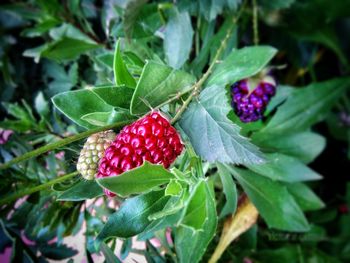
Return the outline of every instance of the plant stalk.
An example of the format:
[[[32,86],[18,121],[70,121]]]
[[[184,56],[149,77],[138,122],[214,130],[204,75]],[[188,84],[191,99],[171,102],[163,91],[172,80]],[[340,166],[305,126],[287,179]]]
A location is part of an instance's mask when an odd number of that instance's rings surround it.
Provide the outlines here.
[[[0,164],[0,170],[6,169],[17,163],[27,160],[40,155],[47,152],[63,146],[79,140],[89,136],[95,133],[107,130],[114,128],[119,128],[129,123],[129,121],[121,121],[123,122],[118,122],[113,124],[89,130],[57,141],[53,143],[49,144],[26,153],[13,159],[6,163],[2,164]]]
[[[56,178],[40,185],[35,186],[30,188],[21,190],[10,195],[1,200],[0,201],[0,206],[10,203],[24,196],[32,194],[36,192],[44,190],[49,187],[57,183],[59,183],[71,178],[77,175],[79,173],[76,171],[71,173],[70,173]]]
[[[171,121],[172,124],[179,120],[181,116],[186,109],[189,104],[195,96],[199,95],[201,88],[212,72],[215,65],[217,64],[220,57],[225,48],[234,28],[235,28],[236,25],[243,12],[245,5],[246,1],[244,1],[236,17],[234,17],[231,25],[228,29],[226,33],[225,37],[222,41],[213,59],[207,70],[197,82],[191,88],[192,92],[183,104],[178,110],[178,111],[174,117]]]
[[[253,24],[253,37],[254,45],[258,45],[259,41],[258,23],[258,7],[257,2],[256,0],[252,0],[253,6]]]

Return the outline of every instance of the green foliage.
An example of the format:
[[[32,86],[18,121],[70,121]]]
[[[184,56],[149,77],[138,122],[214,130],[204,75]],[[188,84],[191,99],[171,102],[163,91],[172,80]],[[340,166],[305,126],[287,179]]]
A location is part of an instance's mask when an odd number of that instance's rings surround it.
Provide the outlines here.
[[[122,197],[126,197],[133,194],[138,194],[150,191],[151,190],[156,187],[169,182],[174,176],[161,165],[153,165],[146,161],[142,166],[136,168],[126,172],[119,176],[102,178],[97,180],[100,185],[117,194]]]
[[[223,217],[229,214],[233,214],[236,211],[238,198],[237,188],[235,183],[231,175],[223,165],[219,163],[217,163],[218,172],[222,183],[224,194],[225,194],[226,202],[220,213],[220,217]]]
[[[94,181],[80,181],[75,185],[64,191],[58,195],[57,200],[64,201],[82,201],[88,199],[95,198],[102,195],[103,191],[101,187]]]
[[[155,191],[128,199],[124,202],[122,206],[119,210],[109,217],[109,219],[97,237],[96,241],[98,246],[102,242],[107,238],[112,237],[120,237],[124,238],[131,237],[140,233],[150,224],[149,216],[153,213],[157,212],[162,209],[166,202],[168,198],[163,196],[165,192],[161,191]]]
[[[267,46],[259,46],[255,47],[246,47],[242,49],[238,50],[234,50],[225,60],[216,67],[213,73],[209,79],[207,84],[208,86],[215,85],[225,85],[234,83],[239,80],[252,76],[256,74],[263,69],[276,53],[277,51],[275,48]]]
[[[180,13],[177,9],[173,9],[169,20],[165,28],[164,39],[164,46],[165,54],[168,65],[176,69],[180,68],[186,61],[189,57],[192,46],[193,31],[191,23],[190,15],[186,12],[182,12]]]
[[[120,41],[118,41],[116,45],[115,51],[113,64],[114,76],[114,81],[116,86],[120,86],[123,85],[134,88],[136,85],[136,83],[134,79],[129,72],[123,60],[122,55],[120,49]]]
[[[263,162],[263,157],[257,147],[250,143],[248,139],[239,134],[240,130],[239,126],[231,122],[226,116],[229,112],[230,108],[224,87],[215,85],[205,89],[201,94],[199,100],[192,103],[184,114],[180,121],[180,125],[190,139],[195,151],[204,159],[211,162],[216,161],[226,163],[245,164],[256,163],[258,164]]]
[[[297,182],[302,181],[317,180],[322,178],[322,177],[297,159],[286,155],[280,154],[274,153],[276,154],[266,154],[267,161],[263,164],[257,165],[252,164],[248,165],[248,168],[255,172],[268,177],[274,180],[282,181],[287,182]]]
[[[287,188],[278,182],[273,181],[253,172],[237,168],[234,168],[226,166],[236,179],[240,183],[247,194],[257,208],[268,225],[270,227],[282,230],[298,232],[309,231],[309,225],[301,210],[296,202],[287,190]]]
[[[148,112],[151,107],[156,107],[160,105],[164,102],[182,92],[189,90],[195,81],[195,78],[189,74],[183,71],[173,69],[165,65],[159,64],[153,61],[149,61],[145,65],[131,101],[131,105],[130,110],[132,114],[142,114]]]
[[[344,92],[347,87],[348,89],[349,78],[341,78],[319,83],[314,83],[304,88],[294,91],[283,105],[279,107],[276,113],[269,123],[261,131],[262,134],[267,134],[271,133],[276,134],[297,132],[308,129],[311,125],[322,120],[325,115]]]
[[[202,224],[199,230],[194,227],[199,223],[194,221],[195,225],[191,224],[190,225],[186,224],[186,221],[176,229],[175,238],[175,247],[180,262],[199,262],[205,251],[207,246],[214,236],[217,228],[217,222],[216,207],[212,185],[207,182],[200,182],[195,188],[196,191],[192,199],[195,198],[202,204],[202,210],[199,214],[200,217],[198,221],[203,223]],[[187,211],[184,218],[189,223],[195,218],[197,209],[195,209],[194,214],[188,215]]]

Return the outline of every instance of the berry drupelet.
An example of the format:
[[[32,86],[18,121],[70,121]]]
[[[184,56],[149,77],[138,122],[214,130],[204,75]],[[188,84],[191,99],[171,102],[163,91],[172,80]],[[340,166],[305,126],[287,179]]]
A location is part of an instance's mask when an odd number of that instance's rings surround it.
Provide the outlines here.
[[[179,134],[174,127],[172,127],[168,120],[157,111],[155,111],[123,128],[114,141],[107,149],[103,158],[100,162],[98,170],[97,178],[112,176],[116,176],[124,172],[142,165],[145,160],[154,164],[161,164],[167,169],[175,160],[177,156],[181,154],[183,147]],[[105,194],[112,197],[114,194],[104,188]]]
[[[267,81],[262,80],[257,82],[252,82],[251,83],[249,79],[245,79],[237,82],[231,86],[232,101],[232,105],[235,112],[242,122],[248,123],[256,121],[262,118],[267,105],[276,92],[276,84],[274,80],[270,76],[266,77]],[[252,83],[254,87],[250,87]]]
[[[106,149],[110,146],[114,139],[115,139],[116,135],[113,131],[109,130],[109,131],[100,132],[92,135],[88,138],[84,145],[82,150],[81,150],[79,158],[77,164],[77,171],[81,174],[84,179],[89,180],[93,180],[95,177],[100,159],[102,158]]]

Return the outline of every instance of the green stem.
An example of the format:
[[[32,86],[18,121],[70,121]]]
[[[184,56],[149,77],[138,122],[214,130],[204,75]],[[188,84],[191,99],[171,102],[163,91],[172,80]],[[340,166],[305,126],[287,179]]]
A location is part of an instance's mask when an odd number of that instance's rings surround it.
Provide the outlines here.
[[[123,126],[129,123],[129,121],[121,121],[123,122],[118,122],[113,124],[93,129],[74,135],[58,141],[44,146],[36,149],[32,151],[26,153],[13,159],[6,163],[0,165],[0,170],[6,169],[17,163],[27,160],[40,155],[47,152],[79,140],[89,136],[95,133],[107,130],[114,128],[118,128]]]
[[[196,58],[199,54],[200,50],[200,32],[201,22],[201,18],[200,14],[198,14],[197,19],[197,23],[196,25],[197,29],[195,35],[195,50]],[[199,11],[199,8],[198,9]]]
[[[253,31],[254,37],[253,42],[254,40],[254,45],[258,45],[259,41],[258,24],[258,6],[256,0],[252,0],[253,4]]]
[[[59,183],[71,178],[77,175],[79,173],[76,171],[59,177],[47,182],[37,186],[30,188],[21,190],[10,195],[0,200],[0,206],[10,203],[24,196],[32,194],[36,192],[44,190],[49,187],[57,183]]]
[[[195,93],[193,91],[183,104],[177,112],[173,119],[171,120],[171,124],[174,124],[177,120],[178,122],[178,120],[186,109],[189,104],[193,98]]]
[[[171,121],[172,124],[179,120],[179,119],[193,98],[199,94],[202,87],[205,82],[208,78],[209,76],[212,72],[214,67],[217,63],[221,55],[225,48],[234,28],[243,11],[245,4],[245,2],[244,2],[238,14],[234,19],[233,17],[233,22],[229,28],[228,29],[225,37],[222,41],[220,46],[216,52],[216,53],[208,69],[207,70],[197,82],[191,88],[192,92],[179,109],[175,116],[174,117]]]
[[[170,104],[170,103],[175,101],[179,99],[184,95],[192,91],[192,88],[189,89],[178,93],[176,95],[170,98],[166,101],[160,104],[156,107],[153,109],[159,109],[164,106]]]

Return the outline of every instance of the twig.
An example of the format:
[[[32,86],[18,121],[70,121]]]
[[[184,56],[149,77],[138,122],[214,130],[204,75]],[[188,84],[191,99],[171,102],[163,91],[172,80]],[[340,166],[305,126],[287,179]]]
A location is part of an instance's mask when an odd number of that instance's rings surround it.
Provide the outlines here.
[[[228,29],[225,37],[222,41],[208,69],[207,70],[197,82],[191,88],[192,92],[188,98],[187,98],[174,117],[171,121],[173,125],[181,116],[191,101],[195,96],[199,95],[201,88],[212,72],[214,67],[219,59],[222,53],[225,48],[234,28],[236,24],[243,12],[245,5],[246,0],[242,5],[241,8],[236,17],[234,17],[231,25]]]
[[[256,0],[252,0],[253,6],[253,36],[254,45],[258,45],[259,41],[258,23],[258,6]]]
[[[118,128],[123,126],[129,123],[131,121],[121,121],[123,122],[118,122],[113,124],[89,130],[60,140],[56,142],[49,144],[26,153],[13,159],[6,163],[0,165],[0,170],[6,169],[17,163],[27,160],[40,155],[47,152],[79,140],[89,136],[95,133],[107,130],[114,128]]]
[[[0,206],[10,203],[24,196],[29,195],[34,193],[45,189],[57,183],[62,182],[73,177],[77,175],[79,173],[76,171],[71,173],[70,173],[56,178],[52,180],[37,186],[30,188],[21,190],[10,195],[0,200]]]

